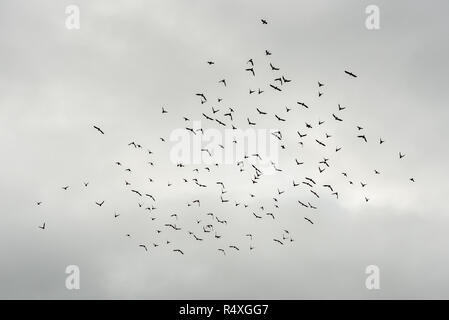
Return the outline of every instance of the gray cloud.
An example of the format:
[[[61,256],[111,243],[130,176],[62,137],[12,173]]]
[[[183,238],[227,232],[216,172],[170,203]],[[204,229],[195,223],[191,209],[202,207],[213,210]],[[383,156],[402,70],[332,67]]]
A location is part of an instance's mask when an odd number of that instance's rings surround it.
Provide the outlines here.
[[[449,9],[447,2],[376,1],[381,13],[381,30],[369,31],[364,26],[366,1],[300,1],[251,1],[243,2],[205,1],[97,1],[57,2],[1,1],[0,6],[0,121],[2,220],[0,227],[0,298],[138,298],[208,298],[253,298],[282,299],[317,298],[448,298],[447,213],[447,184],[445,128],[448,117],[447,104],[448,47],[446,13]],[[222,110],[234,106],[238,124],[247,128],[246,115],[256,118],[255,107],[289,117],[283,128],[287,150],[280,152],[281,174],[263,177],[256,186],[233,165],[222,165],[210,174],[202,170],[198,178],[210,186],[204,190],[182,182],[182,177],[193,178],[192,167],[176,168],[169,158],[171,143],[161,143],[159,137],[168,138],[173,129],[185,127],[182,115],[202,122],[204,129],[210,125],[200,115],[211,108],[199,105],[196,92],[205,92],[211,100],[223,96]],[[344,146],[340,152],[323,152],[311,144],[299,147],[296,130],[304,130],[304,122],[318,123],[319,118],[327,123],[313,132],[333,134],[333,145]],[[206,211],[229,220],[228,226],[219,229],[223,239],[198,243],[187,237],[184,231],[198,229],[195,219],[206,219]],[[317,200],[291,188],[291,182],[311,175],[339,187],[340,200],[325,196]],[[272,78],[267,62],[280,66],[283,74],[294,81],[279,96],[268,90],[261,96],[248,96],[248,88],[264,87]],[[157,197],[156,221],[150,221],[148,213],[137,206],[137,198],[125,189],[124,180]],[[262,205],[272,210],[277,188],[285,189],[274,221],[255,221],[250,213]],[[71,32],[65,28],[65,5],[78,4],[81,11],[81,30]],[[72,264],[81,266],[81,290],[70,291],[65,288],[65,266]],[[371,292],[365,288],[365,268],[372,263],[381,269],[381,290]],[[187,253],[183,257],[159,247],[146,254],[136,244],[159,242],[169,240]],[[177,212],[184,232],[155,233]],[[332,169],[321,179],[315,164],[322,156],[329,156]],[[271,238],[282,236],[282,229],[288,229],[295,241],[287,246],[277,247]],[[339,103],[348,107],[342,114],[344,125],[336,126],[329,117]],[[220,188],[213,183],[222,179],[228,190],[229,205],[217,202]],[[319,207],[316,214],[300,208],[297,199],[313,200]],[[151,157],[126,146],[133,139],[155,153]],[[244,70],[248,58],[254,58],[258,74],[254,81]],[[217,247],[238,244],[243,250],[223,256],[217,253]],[[355,125],[362,125],[370,143],[364,145],[354,137]],[[281,126],[271,120],[258,120],[260,127],[269,129]],[[317,81],[325,82],[323,98],[317,99]],[[127,175],[113,162],[120,161],[134,170]],[[346,170],[357,185],[351,188],[341,175]],[[313,107],[308,111],[297,108],[296,101],[305,101]],[[253,232],[255,250],[249,252],[248,232]],[[187,203],[201,197],[201,208],[187,207]],[[342,71],[351,69],[360,76],[351,80]],[[298,169],[292,159],[304,159],[307,165]],[[91,127],[98,124],[107,134],[100,136]],[[304,215],[312,216],[316,223],[312,226],[304,222]],[[234,201],[250,204],[248,209],[233,206]],[[225,90],[217,82],[224,77],[229,82]],[[43,232],[36,227],[45,220],[48,228]],[[160,111],[164,105],[170,112],[162,119]],[[366,191],[359,188],[359,181],[369,182]],[[261,16],[269,20],[267,27],[258,23]],[[396,158],[399,151],[408,155],[401,162]],[[387,141],[382,147],[375,143],[381,136]],[[274,54],[268,59],[263,55],[266,48]],[[207,59],[217,62],[213,67],[206,66]],[[378,178],[373,175],[374,168],[383,172]],[[66,184],[72,186],[67,193],[60,189]],[[157,164],[153,169],[147,163],[150,158]],[[106,200],[100,209],[93,202]],[[285,105],[294,109],[286,116]],[[250,200],[249,189],[258,196]],[[413,175],[415,185],[407,180]],[[38,208],[34,201],[44,201]],[[113,219],[114,211],[122,215]]]

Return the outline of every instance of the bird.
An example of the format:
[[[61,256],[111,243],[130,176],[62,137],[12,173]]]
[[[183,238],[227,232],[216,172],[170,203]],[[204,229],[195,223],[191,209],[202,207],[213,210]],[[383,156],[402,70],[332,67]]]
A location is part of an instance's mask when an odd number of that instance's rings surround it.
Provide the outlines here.
[[[282,245],[283,245],[283,242],[277,239],[273,239],[273,241],[274,241]]]
[[[103,134],[105,133],[101,130],[103,129],[101,129],[97,126],[94,125],[93,127],[99,132],[102,134]]]
[[[281,70],[277,67],[273,66],[273,65],[270,61],[270,64],[269,64],[271,68],[271,70],[276,71]]]
[[[143,244],[139,244],[139,247],[141,247],[145,249],[145,251],[148,251],[147,246]]]
[[[223,83],[226,88],[226,81],[227,80],[223,79],[219,81],[219,83]]]
[[[263,111],[262,111],[258,108],[256,108],[257,112],[261,115],[266,115],[267,113]]]
[[[131,190],[131,192],[135,193],[140,196],[142,196],[142,195],[139,191],[135,190]]]
[[[95,202],[97,205],[101,207],[104,203],[105,201],[104,200],[101,202]]]
[[[264,19],[261,19],[262,24],[265,24],[266,26],[267,22],[265,19]]]
[[[184,254],[184,252],[182,250],[178,249],[174,249],[173,252],[178,252],[182,254],[183,256]]]
[[[282,118],[281,118],[277,115],[275,113],[275,116],[278,121],[282,121],[285,122],[286,120]]]
[[[309,106],[302,102],[297,102],[297,104],[302,106],[307,109],[309,108]]]
[[[255,73],[254,68],[247,68],[244,70],[251,72],[254,77],[255,75]],[[250,93],[251,95],[251,92]]]
[[[344,72],[349,75],[355,78],[358,76],[353,73],[349,71],[345,70]]]
[[[168,113],[168,111],[163,108],[165,107],[162,107],[162,114]]]
[[[304,218],[305,220],[312,224],[314,224],[309,218],[305,217]]]
[[[400,151],[399,154],[399,158],[401,159],[405,157],[405,154],[402,154]]]
[[[46,226],[46,225],[45,221],[42,226],[38,226],[40,229],[44,230]]]
[[[363,139],[366,143],[367,141],[367,139],[365,135],[359,135],[356,137]]]
[[[334,114],[332,114],[333,118],[337,121],[344,121],[342,119],[338,117]]]

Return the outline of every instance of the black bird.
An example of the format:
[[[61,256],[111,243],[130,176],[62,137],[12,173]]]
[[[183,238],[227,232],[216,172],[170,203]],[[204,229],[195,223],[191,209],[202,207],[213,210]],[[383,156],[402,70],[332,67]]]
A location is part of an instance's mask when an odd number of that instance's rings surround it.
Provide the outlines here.
[[[219,83],[223,83],[226,88],[226,81],[227,80],[223,79],[219,81]]]
[[[261,19],[262,24],[267,24],[267,21],[265,19]]]
[[[316,139],[314,140],[319,144],[323,146],[327,146],[325,144],[320,141]]]
[[[308,105],[304,104],[306,103],[300,102],[298,102],[296,103],[308,109],[309,108]]]
[[[61,188],[66,191],[67,191],[69,187],[70,186],[66,186]]]
[[[261,219],[263,218],[260,216],[259,216],[253,212],[253,214],[256,218]]]
[[[366,143],[367,141],[367,137],[366,139],[365,135],[358,135],[357,137],[363,139]]]
[[[355,78],[357,77],[355,74],[349,71],[345,70],[344,72],[349,75]]]
[[[305,179],[306,179],[314,184],[316,184],[316,182],[312,179],[308,177],[305,177]]]
[[[399,153],[399,157],[401,160],[404,156],[405,158],[405,154],[402,154],[400,151]]]
[[[44,230],[46,226],[46,225],[45,221],[42,226],[38,226],[39,228]]]
[[[203,113],[201,114],[207,119],[213,121],[214,119],[210,117]]]
[[[247,118],[248,124],[251,125],[256,125],[256,123],[252,122],[251,122],[249,118]]]
[[[99,127],[94,125],[93,127],[102,134],[104,134],[104,133]]]
[[[213,65],[215,63],[212,61],[208,61],[207,62],[209,65]]]
[[[255,73],[254,68],[248,68],[244,70],[251,72],[253,75],[254,77],[255,75]]]
[[[304,219],[312,224],[313,224],[313,223],[309,218],[305,217],[304,218]]]
[[[95,202],[97,205],[101,207],[104,203],[105,202],[103,199],[103,201],[99,203],[97,202]]]
[[[303,206],[307,208],[309,208],[309,206],[299,200],[297,201]]]
[[[385,142],[384,139],[383,141],[381,137],[379,140],[379,144],[381,144]]]
[[[143,196],[142,195],[139,191],[135,190],[131,190],[131,192],[138,194],[139,196]]]
[[[339,103],[338,105],[338,110],[341,111],[345,109],[347,108],[345,107],[341,107]]]
[[[267,113],[260,110],[261,109],[256,108],[256,109],[260,115],[266,115]]]
[[[268,55],[272,55],[270,54],[272,53],[267,50],[265,50],[265,55],[270,56]]]
[[[147,247],[145,247],[147,246],[143,244],[139,244],[139,247],[141,247],[145,249],[145,251],[148,251]]]
[[[273,241],[274,241],[282,245],[283,245],[283,241],[282,243],[281,241],[277,239],[273,239]]]
[[[282,91],[280,88],[271,84],[270,83],[270,87],[271,87],[276,90],[278,91]]]
[[[276,67],[271,64],[273,63],[270,63],[271,70],[276,71],[280,70],[279,69],[279,68]]]
[[[321,83],[320,83],[318,80],[318,86],[321,87],[325,84]]]
[[[216,121],[217,122],[223,126],[225,126],[227,125],[223,122],[217,119],[215,119]]]
[[[287,121],[285,119],[281,118],[277,115],[275,114],[276,119],[279,121]]]
[[[174,249],[173,252],[178,252],[182,254],[183,255],[184,255],[183,251],[182,251],[179,249]]]
[[[163,108],[165,107],[162,107],[162,114],[167,113],[169,112]]]
[[[205,101],[207,101],[207,99],[203,93],[198,93],[195,95],[200,97]]]
[[[332,114],[333,118],[337,121],[344,121],[342,119],[338,117],[334,114]]]
[[[319,196],[315,191],[311,190],[309,191],[313,194],[318,198],[319,198]]]

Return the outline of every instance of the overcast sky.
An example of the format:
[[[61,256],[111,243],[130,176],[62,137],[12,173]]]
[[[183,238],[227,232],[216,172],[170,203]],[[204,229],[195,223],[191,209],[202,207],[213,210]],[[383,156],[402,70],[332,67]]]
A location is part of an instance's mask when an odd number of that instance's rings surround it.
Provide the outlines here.
[[[449,28],[447,20],[449,5],[448,1],[210,1],[31,1],[4,0],[0,2],[0,145],[1,149],[0,298],[231,299],[368,298],[449,298],[448,205],[447,145]],[[247,116],[262,130],[282,130],[285,149],[273,150],[282,172],[263,176],[256,185],[249,180],[254,173],[248,164],[241,173],[234,162],[205,170],[206,163],[178,168],[169,155],[174,145],[169,139],[174,130],[190,125],[182,117],[200,121],[203,128],[224,129],[217,123],[208,122],[200,113],[212,114],[211,107],[221,110],[214,116],[230,123],[223,113],[233,107],[236,127],[248,129]],[[372,3],[380,8],[380,30],[367,30],[365,8]],[[80,8],[80,30],[67,30],[65,6],[73,4]],[[369,264],[380,267],[380,290],[367,290],[365,269]],[[80,290],[66,290],[67,265],[80,267]],[[319,200],[304,186],[293,188],[292,181],[303,181],[306,176],[316,178]],[[291,79],[280,94],[267,86],[277,75]],[[202,224],[213,223],[221,240],[203,232]],[[130,187],[156,196],[156,203],[131,193]],[[279,246],[272,238],[281,239],[285,228],[294,240]],[[215,181],[224,181],[228,203],[220,203],[220,188]],[[330,166],[322,175],[318,171],[318,161],[328,157]],[[254,59],[256,78],[245,71],[249,58]],[[330,183],[339,193],[338,200],[320,185]],[[362,126],[369,143],[358,140],[357,124]],[[297,200],[311,201],[318,209],[307,209],[297,204]],[[212,221],[208,212],[228,221],[226,226]],[[309,133],[301,148],[296,131]],[[189,229],[206,239],[200,243],[187,234]],[[197,92],[205,92],[209,102],[201,105]],[[178,233],[163,224],[174,223],[183,229]],[[132,141],[142,144],[142,151],[127,145]],[[208,188],[197,187],[191,179],[195,177]],[[282,70],[274,74],[269,68],[270,62]],[[265,118],[256,113],[256,106],[268,113]],[[275,120],[274,113],[286,118],[285,124]],[[314,138],[327,142],[325,149],[315,143]],[[247,93],[251,89],[264,89],[261,95]],[[340,123],[331,118],[334,112],[345,120]],[[298,106],[295,101],[307,102],[309,110]],[[342,71],[351,70],[359,77],[351,78]],[[294,158],[305,161],[305,166],[295,166]],[[100,135],[92,126],[99,125],[106,134]],[[184,256],[173,252],[174,247],[184,250]],[[235,252],[227,246],[236,244],[241,251]],[[146,252],[137,245],[145,243],[150,250]],[[201,198],[201,208],[191,203]],[[315,127],[307,132],[305,121]],[[263,219],[256,219],[251,212],[263,215]],[[226,257],[216,250],[225,247]],[[143,207],[157,206],[151,213]],[[313,225],[304,220],[305,215],[314,221]],[[227,87],[217,82],[225,77]],[[398,151],[407,155],[399,161]],[[277,219],[264,215],[272,211]],[[379,146],[379,136],[387,141]],[[347,108],[338,112],[337,104]],[[101,208],[94,203],[105,200]],[[169,112],[161,115],[161,106]],[[45,231],[37,228],[45,222]],[[245,236],[253,233],[252,242]],[[318,89],[317,80],[325,84]]]

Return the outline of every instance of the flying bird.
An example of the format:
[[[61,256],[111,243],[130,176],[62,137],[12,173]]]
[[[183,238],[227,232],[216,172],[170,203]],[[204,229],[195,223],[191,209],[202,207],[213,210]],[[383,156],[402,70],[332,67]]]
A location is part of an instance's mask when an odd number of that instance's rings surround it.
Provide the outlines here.
[[[97,126],[94,125],[93,127],[102,134],[103,134],[105,133],[101,130],[103,129],[101,129]]]

